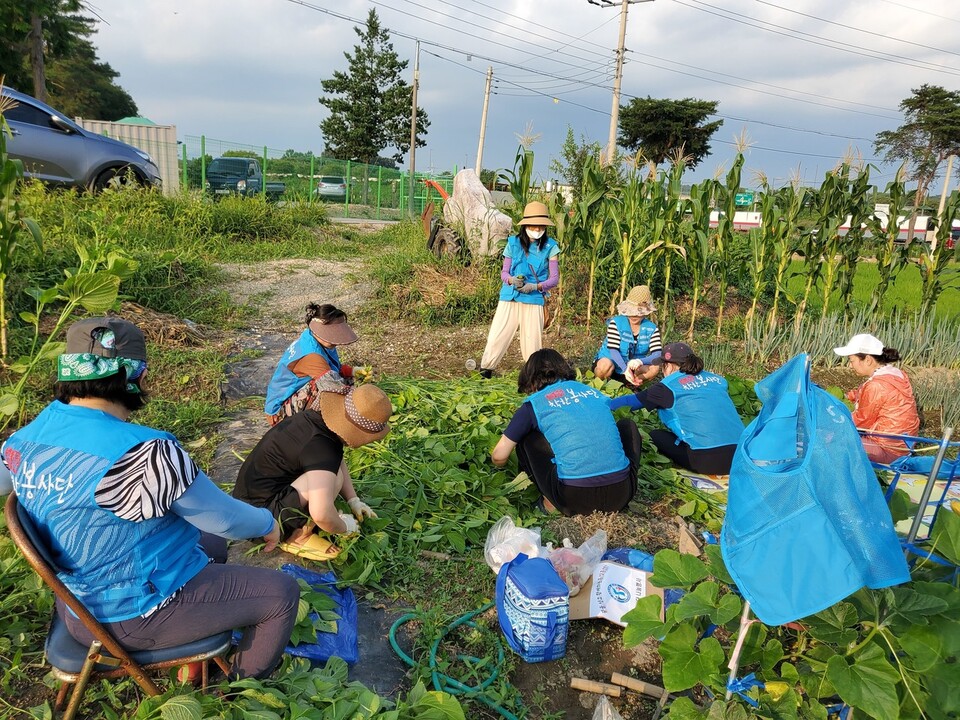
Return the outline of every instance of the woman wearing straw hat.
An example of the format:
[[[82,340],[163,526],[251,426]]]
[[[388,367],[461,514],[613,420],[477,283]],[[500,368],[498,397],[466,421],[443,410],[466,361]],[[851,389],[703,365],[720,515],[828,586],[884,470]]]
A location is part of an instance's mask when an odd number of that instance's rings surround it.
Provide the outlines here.
[[[901,360],[898,350],[886,347],[873,334],[855,334],[846,345],[834,349],[835,354],[848,358],[851,367],[857,375],[868,379],[858,387],[847,394],[847,399],[854,403],[853,418],[856,427],[862,430],[898,435],[915,435],[919,430],[920,423],[916,402],[910,381],[903,371],[891,364]],[[888,463],[909,453],[909,449],[902,441],[890,438],[868,436],[861,437],[864,448],[870,460],[879,463]]]
[[[268,386],[265,404],[265,412],[271,425],[308,407],[313,403],[320,391],[327,388],[336,389],[341,386],[353,384],[355,371],[354,367],[340,363],[337,347],[354,343],[359,339],[347,322],[347,315],[335,305],[310,303],[307,307],[305,321],[307,326],[298,338],[288,346]]]
[[[516,235],[511,236],[506,243],[501,274],[502,284],[498,304],[480,363],[480,375],[489,378],[504,356],[518,329],[520,334],[520,349],[524,362],[533,353],[541,348],[545,297],[559,282],[558,257],[560,250],[555,240],[547,235],[547,228],[554,226],[545,203],[535,201],[527,203]]]
[[[281,549],[306,558],[320,561],[334,558],[340,550],[314,533],[315,526],[329,534],[352,534],[359,530],[358,522],[377,517],[375,512],[357,496],[344,457],[343,446],[358,447],[382,439],[388,432],[392,405],[386,394],[375,385],[366,384],[356,387],[343,386],[333,391],[322,390],[311,407],[284,419],[269,429],[246,458],[238,474],[232,495],[255,506],[267,508],[280,524],[281,536],[287,540],[278,544]],[[355,517],[338,512],[335,503],[338,496],[346,502]]]
[[[604,380],[612,378],[628,385],[636,386],[656,376],[660,368],[652,362],[659,358],[662,345],[660,332],[653,319],[656,310],[649,286],[641,285],[632,288],[624,301],[617,306],[618,315],[611,318],[607,325],[606,338],[594,360],[593,372],[597,378]]]

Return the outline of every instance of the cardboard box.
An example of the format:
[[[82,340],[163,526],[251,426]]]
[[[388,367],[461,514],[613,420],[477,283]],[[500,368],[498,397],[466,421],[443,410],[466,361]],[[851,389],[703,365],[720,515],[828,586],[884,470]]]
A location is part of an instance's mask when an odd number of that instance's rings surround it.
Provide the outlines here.
[[[652,574],[618,563],[602,560],[595,568],[591,577],[576,596],[570,598],[569,615],[570,620],[593,618],[601,618],[622,626],[627,626],[621,620],[622,616],[635,607],[639,598],[649,595],[657,595],[663,600],[663,590],[650,584],[648,579]],[[663,607],[661,603],[661,619],[663,619]]]

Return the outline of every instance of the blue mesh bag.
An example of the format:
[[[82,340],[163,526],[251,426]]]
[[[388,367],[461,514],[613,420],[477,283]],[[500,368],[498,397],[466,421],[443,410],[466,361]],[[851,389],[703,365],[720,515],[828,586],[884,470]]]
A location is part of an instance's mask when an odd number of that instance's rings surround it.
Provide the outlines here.
[[[779,625],[821,611],[863,587],[879,588],[909,581],[909,572],[880,488],[846,405],[810,381],[808,356],[802,353],[756,384],[755,390],[763,405],[759,416],[744,430],[731,467],[727,509],[721,536],[721,551],[730,574],[760,620],[769,625]]]
[[[533,663],[555,660],[565,655],[569,621],[569,589],[549,561],[543,558],[530,558],[520,553],[515,559],[502,565],[498,573],[496,591],[496,606],[500,627],[509,646],[526,662]]]

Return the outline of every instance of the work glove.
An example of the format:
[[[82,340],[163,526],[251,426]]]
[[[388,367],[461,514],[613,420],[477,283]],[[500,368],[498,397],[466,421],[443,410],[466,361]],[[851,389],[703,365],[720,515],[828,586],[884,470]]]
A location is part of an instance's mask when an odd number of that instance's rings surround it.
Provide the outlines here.
[[[372,368],[369,366],[364,366],[360,367],[355,367],[353,373],[353,378],[356,383],[362,383],[370,379],[372,372]]]
[[[518,275],[510,278],[509,284],[517,290],[521,290],[525,283],[525,279],[523,275]]]
[[[537,291],[537,283],[527,283],[519,288],[519,292],[527,294]]]
[[[640,359],[633,359],[628,362],[624,375],[626,380],[631,384],[636,386],[641,384],[642,380],[638,377],[638,373],[642,372],[644,365]]]
[[[354,534],[359,532],[359,523],[351,516],[340,512],[340,517],[346,526],[346,529],[343,534]]]
[[[354,497],[347,501],[347,502],[354,516],[356,517],[357,521],[362,523],[365,518],[378,518],[377,514],[365,503],[358,498],[360,497]]]

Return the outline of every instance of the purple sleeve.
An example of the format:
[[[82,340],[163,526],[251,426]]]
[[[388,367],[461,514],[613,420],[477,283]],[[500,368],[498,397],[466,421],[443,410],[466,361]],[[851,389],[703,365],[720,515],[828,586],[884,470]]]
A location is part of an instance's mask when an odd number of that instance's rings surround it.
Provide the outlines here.
[[[548,279],[540,284],[543,291],[547,291],[557,286],[559,282],[559,265],[557,257],[554,257],[549,259],[549,272]]]
[[[504,284],[509,284],[511,276],[510,272],[512,267],[512,258],[508,257],[504,257],[502,267],[501,274],[501,278]]]
[[[511,441],[518,443],[531,432],[538,427],[535,414],[529,402],[524,402],[516,412],[507,427],[503,434]]]

